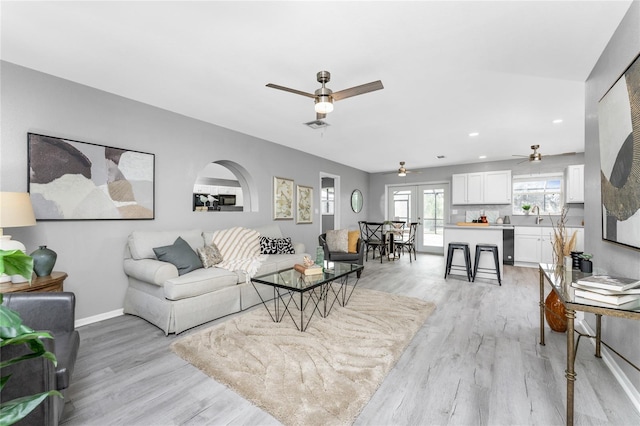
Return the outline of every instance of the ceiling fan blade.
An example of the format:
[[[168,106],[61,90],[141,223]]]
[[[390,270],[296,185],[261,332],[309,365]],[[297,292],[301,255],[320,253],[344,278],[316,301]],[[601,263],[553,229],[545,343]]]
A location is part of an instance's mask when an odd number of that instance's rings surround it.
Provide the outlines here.
[[[357,86],[339,91],[331,94],[334,100],[341,100],[350,97],[382,89],[384,88],[383,83],[380,80],[376,81]]]
[[[272,88],[292,93],[308,97],[315,99],[316,96],[313,94],[294,89],[289,88],[269,83],[265,86]]]

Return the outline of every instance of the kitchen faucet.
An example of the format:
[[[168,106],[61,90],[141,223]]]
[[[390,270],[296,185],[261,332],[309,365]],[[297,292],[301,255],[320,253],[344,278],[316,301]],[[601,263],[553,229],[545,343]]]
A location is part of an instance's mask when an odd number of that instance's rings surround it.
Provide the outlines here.
[[[541,219],[539,207],[540,206],[534,205],[531,211],[533,212],[531,213],[537,213],[535,224],[540,224],[540,222],[544,220],[542,217]]]

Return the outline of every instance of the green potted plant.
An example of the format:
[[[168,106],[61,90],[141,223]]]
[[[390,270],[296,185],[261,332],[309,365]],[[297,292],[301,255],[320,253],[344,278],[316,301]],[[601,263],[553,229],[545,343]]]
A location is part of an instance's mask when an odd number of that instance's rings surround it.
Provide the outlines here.
[[[524,204],[520,207],[524,210],[525,214],[529,214],[529,212],[532,206],[530,204],[526,204],[526,203]]]
[[[581,253],[583,254],[579,254],[580,262],[580,270],[583,272],[588,273],[592,273],[593,269],[593,265],[591,260],[593,257],[593,255],[588,253]]]
[[[46,350],[41,338],[53,338],[49,332],[37,332],[23,324],[22,320],[16,312],[2,305],[3,296],[0,292],[0,348],[9,345],[27,345],[31,352],[24,355],[0,362],[0,369],[31,359],[41,357],[48,359],[56,365],[57,361],[54,354]],[[56,395],[62,397],[59,391],[53,390],[0,403],[0,425],[10,425],[16,423],[27,415],[49,396]],[[33,259],[19,250],[4,251],[0,249],[0,274],[5,273],[9,275],[19,275],[30,281],[33,273]],[[10,375],[0,377],[0,391],[7,385]]]
[[[27,255],[20,250],[0,250],[0,277],[4,274],[11,276],[17,275],[25,278],[29,282],[31,281],[33,270],[33,258]]]

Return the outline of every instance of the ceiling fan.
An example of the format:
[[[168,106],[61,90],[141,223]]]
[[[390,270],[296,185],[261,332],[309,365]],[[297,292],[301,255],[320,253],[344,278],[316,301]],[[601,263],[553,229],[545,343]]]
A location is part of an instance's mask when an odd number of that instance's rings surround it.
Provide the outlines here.
[[[386,173],[384,174],[396,174],[400,177],[403,177],[407,175],[405,174],[412,173],[420,173],[422,172],[407,170],[405,167],[405,163],[404,161],[400,161],[400,166],[397,172],[392,172]]]
[[[290,88],[270,83],[265,86],[312,98],[315,100],[315,106],[316,116],[318,120],[325,118],[327,114],[333,111],[333,101],[336,101],[382,89],[384,88],[380,80],[353,87],[335,92],[325,86],[330,80],[330,72],[326,71],[321,71],[317,73],[317,81],[322,84],[322,87],[316,90],[313,94]]]
[[[537,151],[540,147],[540,145],[535,144],[537,145],[531,145],[532,153],[528,155],[514,155],[512,156],[521,157],[528,157],[528,159],[529,163],[530,162],[538,163],[542,161],[542,154]],[[557,154],[560,155],[572,155],[576,153],[574,152],[565,152],[567,153]],[[527,161],[527,160],[523,160],[522,162]]]

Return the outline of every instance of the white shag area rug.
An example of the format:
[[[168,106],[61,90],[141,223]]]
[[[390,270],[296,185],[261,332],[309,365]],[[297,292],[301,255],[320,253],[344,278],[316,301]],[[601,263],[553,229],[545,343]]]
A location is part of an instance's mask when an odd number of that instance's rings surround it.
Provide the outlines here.
[[[316,312],[305,332],[299,332],[287,315],[280,323],[274,323],[264,308],[260,307],[211,328],[197,332],[174,342],[171,347],[176,354],[269,413],[285,425],[348,425],[352,423],[375,392],[421,326],[435,308],[434,304],[423,300],[365,289],[356,289],[346,307],[335,306],[327,318],[320,317]]]

